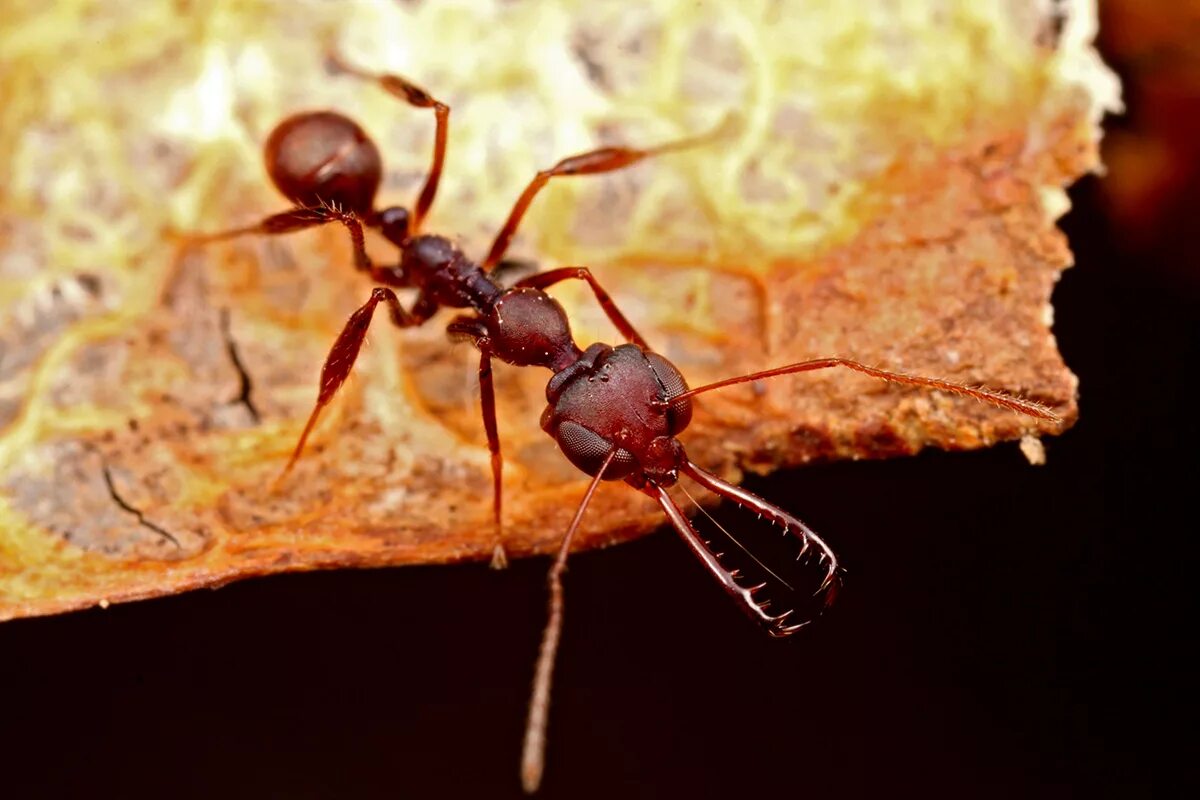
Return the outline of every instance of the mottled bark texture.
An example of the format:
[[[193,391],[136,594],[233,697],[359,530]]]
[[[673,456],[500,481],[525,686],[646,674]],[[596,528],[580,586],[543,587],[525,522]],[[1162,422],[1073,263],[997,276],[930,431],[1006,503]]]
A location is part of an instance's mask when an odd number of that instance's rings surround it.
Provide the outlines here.
[[[285,570],[480,560],[492,555],[489,460],[479,414],[473,349],[446,341],[443,314],[416,331],[393,331],[381,317],[350,381],[318,426],[307,454],[276,492],[269,492],[315,399],[318,367],[344,318],[370,294],[340,230],[186,248],[167,229],[221,229],[283,208],[264,178],[256,150],[285,111],[322,104],[356,114],[379,142],[389,168],[388,201],[408,202],[427,162],[433,122],[355,81],[322,74],[319,53],[331,41],[359,64],[408,71],[453,106],[447,180],[428,227],[456,235],[476,257],[533,170],[599,142],[649,144],[705,129],[730,110],[740,119],[729,140],[609,177],[570,179],[541,197],[514,250],[547,266],[587,262],[644,335],[696,384],[806,358],[839,355],[894,369],[1004,389],[1045,403],[1073,423],[1077,384],[1054,345],[1050,293],[1072,255],[1053,221],[1063,208],[1061,190],[1097,164],[1097,118],[1114,91],[1089,49],[1088,3],[1069,4],[1079,30],[1062,32],[1018,1],[1002,12],[964,12],[881,33],[878,10],[797,10],[795,20],[751,20],[758,43],[729,42],[729,25],[683,14],[695,4],[651,3],[647,24],[607,25],[602,2],[569,19],[561,48],[577,69],[530,62],[521,48],[499,50],[494,37],[544,23],[519,6],[478,34],[481,53],[514,52],[510,72],[460,66],[421,45],[407,61],[386,61],[388,37],[425,42],[438,14],[381,2],[378,19],[224,20],[221,40],[194,20],[163,17],[160,42],[137,51],[90,39],[83,21],[76,41],[22,49],[7,66],[3,155],[16,177],[2,189],[0,407],[0,620],[154,596]],[[702,397],[684,441],[693,459],[730,477],[818,460],[909,455],[927,446],[964,450],[1059,431],[1006,411],[833,370],[733,388]],[[505,538],[512,556],[552,551],[587,483],[537,427],[548,371],[495,370],[506,471]],[[601,487],[577,540],[580,548],[613,544],[653,530],[662,520],[649,499],[617,483]],[[581,344],[615,338],[585,291],[562,289]],[[79,108],[49,107],[38,74],[49,74]],[[963,67],[937,57],[938,41],[957,54],[959,40],[975,42]],[[849,46],[845,25],[863,32],[865,44]],[[775,41],[793,27],[816,39]],[[70,50],[71,66],[38,72]],[[370,243],[380,262],[393,257],[379,240]],[[855,46],[873,59],[838,61]],[[648,79],[669,65],[676,82]],[[812,63],[784,57],[803,45]]]

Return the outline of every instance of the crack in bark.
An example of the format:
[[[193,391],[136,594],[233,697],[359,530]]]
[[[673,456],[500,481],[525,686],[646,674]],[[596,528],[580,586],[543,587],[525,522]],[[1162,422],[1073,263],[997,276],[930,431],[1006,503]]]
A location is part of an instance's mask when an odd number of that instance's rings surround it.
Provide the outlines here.
[[[245,406],[255,425],[261,424],[261,416],[252,399],[253,383],[247,370],[241,359],[237,346],[232,334],[229,309],[225,307],[220,309],[219,322],[222,335],[225,341],[227,354],[239,376],[239,395],[230,403],[240,403]]]
[[[120,508],[136,517],[140,525],[155,532],[175,545],[176,548],[182,550],[182,546],[178,539],[168,531],[145,518],[144,513],[130,504],[120,496],[116,488],[109,467],[106,463],[102,463],[102,472],[109,494]]]

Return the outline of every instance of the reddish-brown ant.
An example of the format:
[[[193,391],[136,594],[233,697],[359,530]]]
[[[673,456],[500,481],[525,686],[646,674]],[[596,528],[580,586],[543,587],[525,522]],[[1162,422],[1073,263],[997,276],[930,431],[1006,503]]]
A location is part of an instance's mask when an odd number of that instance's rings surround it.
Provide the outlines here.
[[[655,500],[688,547],[737,604],[773,636],[786,637],[808,623],[790,619],[793,610],[771,615],[755,595],[765,584],[742,586],[739,570],[723,567],[719,555],[699,534],[668,492],[682,474],[714,493],[764,517],[798,539],[800,554],[814,553],[825,574],[814,596],[828,603],[838,580],[838,561],[829,546],[801,521],[758,496],[727,482],[691,462],[677,436],[690,424],[694,396],[718,388],[787,374],[842,367],[888,381],[963,395],[1055,423],[1059,418],[1044,406],[1000,392],[880,369],[843,358],[807,360],[690,389],[681,374],[666,358],[652,351],[586,267],[560,268],[528,277],[503,289],[488,274],[500,261],[535,194],[554,176],[611,172],[653,155],[695,144],[692,139],[649,149],[603,148],[568,158],[538,174],[523,192],[481,264],[474,263],[445,237],[420,233],[421,224],[434,199],[444,162],[449,108],[399,76],[369,74],[334,61],[342,70],[372,81],[415,107],[434,108],[437,124],[432,168],[411,215],[403,207],[373,208],[382,168],[378,150],[357,124],[332,112],[301,113],[282,122],[267,140],[266,163],[273,182],[296,207],[247,227],[202,238],[211,239],[246,233],[279,234],[336,221],[350,230],[357,266],[381,284],[347,322],[324,363],[317,400],[284,473],[295,464],[322,408],[329,403],[352,369],[378,303],[387,303],[394,324],[405,328],[426,322],[440,307],[471,309],[474,313],[452,319],[447,332],[472,340],[481,353],[479,373],[483,419],[492,461],[494,496],[493,509],[499,547],[502,467],[490,363],[493,357],[517,366],[540,366],[551,370],[541,424],[571,462],[592,478],[549,571],[549,616],[539,654],[522,758],[522,781],[526,791],[535,791],[541,781],[552,669],[562,629],[563,605],[562,577],[574,535],[600,480],[622,480]],[[566,279],[586,280],[609,319],[628,342],[615,347],[597,343],[582,351],[573,340],[565,310],[543,290]],[[377,267],[365,252],[362,225],[376,228],[401,251],[398,266]],[[391,287],[416,288],[419,294],[411,309],[404,309]]]

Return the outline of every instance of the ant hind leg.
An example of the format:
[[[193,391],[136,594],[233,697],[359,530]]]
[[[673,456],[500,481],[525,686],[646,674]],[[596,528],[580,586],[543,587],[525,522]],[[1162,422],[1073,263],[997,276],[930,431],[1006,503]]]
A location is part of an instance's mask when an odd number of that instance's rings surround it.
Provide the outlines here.
[[[348,64],[335,52],[328,53],[328,61],[333,68],[360,79],[375,83],[391,95],[417,108],[433,108],[436,120],[435,141],[430,171],[416,202],[411,218],[410,234],[415,235],[435,198],[444,166],[447,142],[450,107],[431,96],[428,92],[399,75],[368,72]]]
[[[375,282],[391,286],[408,286],[407,282],[396,269],[378,267],[366,252],[364,231],[361,223],[355,214],[330,205],[299,207],[271,215],[253,225],[205,234],[186,234],[182,237],[186,243],[202,244],[234,238],[245,235],[282,235],[337,222],[341,223],[346,229],[351,241],[356,269],[369,274]]]
[[[360,352],[377,305],[385,301],[389,307],[392,322],[399,327],[412,327],[420,324],[429,318],[437,309],[437,305],[422,298],[417,301],[411,312],[404,309],[394,292],[389,288],[377,287],[373,291],[370,299],[351,315],[331,349],[322,368],[318,398],[287,464],[272,486],[277,486],[290,472],[301,456],[307,441],[323,408],[331,401],[348,376]]]

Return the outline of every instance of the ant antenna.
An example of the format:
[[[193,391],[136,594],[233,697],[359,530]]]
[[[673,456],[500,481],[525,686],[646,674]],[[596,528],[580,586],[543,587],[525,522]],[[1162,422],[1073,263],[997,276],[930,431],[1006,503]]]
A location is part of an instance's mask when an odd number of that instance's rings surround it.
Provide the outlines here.
[[[783,375],[836,367],[843,367],[890,382],[923,387],[974,398],[979,401],[1010,409],[1028,416],[1061,424],[1063,419],[1042,403],[1025,399],[1003,392],[980,387],[974,387],[939,379],[888,371],[845,358],[836,357],[805,361],[722,380],[689,390],[672,398],[672,402],[731,385]]]

